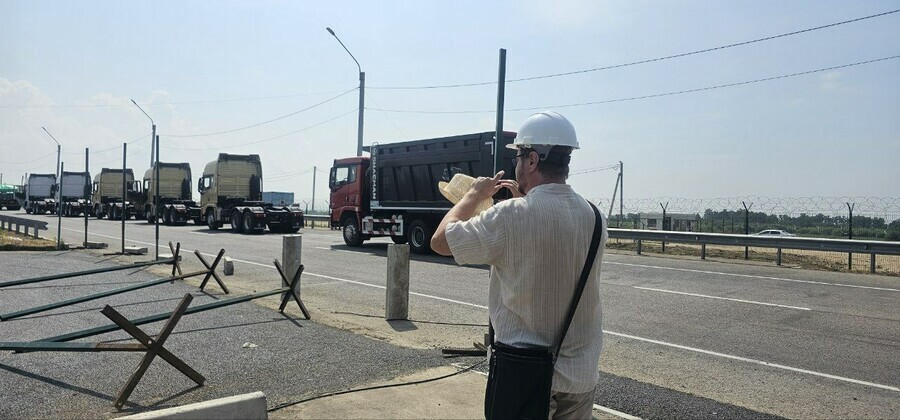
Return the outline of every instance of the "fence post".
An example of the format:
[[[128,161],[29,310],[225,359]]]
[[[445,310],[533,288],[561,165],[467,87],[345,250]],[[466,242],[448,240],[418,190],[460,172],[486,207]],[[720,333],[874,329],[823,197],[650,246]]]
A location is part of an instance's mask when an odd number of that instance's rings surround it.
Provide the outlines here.
[[[62,193],[64,172],[64,161],[60,165],[60,172],[59,177],[57,180],[58,184],[57,205],[57,250],[62,250],[61,233],[61,219],[63,211]],[[37,236],[38,229],[35,226],[35,235]]]
[[[387,263],[387,280],[385,314],[385,320],[408,320],[409,283],[409,244],[388,244]]]
[[[301,265],[302,258],[302,234],[294,234],[290,235],[282,235],[283,243],[282,258],[284,273],[287,279],[292,279]],[[301,286],[299,280],[294,290],[299,297],[301,294]],[[282,293],[283,300],[287,293]]]
[[[704,243],[702,244],[701,245],[701,259],[704,260],[706,259],[706,244]]]
[[[846,204],[848,208],[849,212],[848,227],[848,239],[853,239],[853,226],[852,222],[853,216],[853,211],[855,207],[855,203],[851,203],[847,202]],[[848,270],[852,270],[852,253],[848,253]]]
[[[749,209],[752,208],[753,202],[749,206],[744,202],[742,200],[742,205],[744,206],[745,212],[745,225],[744,234],[749,236]],[[749,247],[745,246],[744,255],[744,259],[747,260],[749,259]]]
[[[776,264],[777,266],[781,266],[782,264],[782,248],[777,248],[776,253]]]
[[[661,230],[666,230],[666,225],[665,227],[666,219],[666,215],[667,207],[669,203],[668,202],[664,205],[661,203],[659,203],[661,208],[662,208],[662,213]],[[661,245],[662,253],[665,253],[665,249],[666,243],[665,241],[662,241]],[[669,229],[671,229],[671,225],[670,223]]]
[[[876,270],[876,254],[871,252],[870,257],[870,274],[874,274]]]
[[[637,240],[637,255],[641,255],[642,253],[642,242],[639,238],[639,240]]]

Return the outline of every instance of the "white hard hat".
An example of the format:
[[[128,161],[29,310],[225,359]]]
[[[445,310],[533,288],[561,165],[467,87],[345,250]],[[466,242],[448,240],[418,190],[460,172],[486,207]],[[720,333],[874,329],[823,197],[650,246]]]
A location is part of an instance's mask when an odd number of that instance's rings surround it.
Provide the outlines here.
[[[512,144],[507,145],[507,148],[513,149],[517,149],[521,147],[528,148],[536,148],[533,146],[550,146],[545,149],[554,146],[561,146],[572,147],[574,150],[579,148],[574,127],[571,122],[559,113],[552,111],[544,111],[530,116],[522,123]]]

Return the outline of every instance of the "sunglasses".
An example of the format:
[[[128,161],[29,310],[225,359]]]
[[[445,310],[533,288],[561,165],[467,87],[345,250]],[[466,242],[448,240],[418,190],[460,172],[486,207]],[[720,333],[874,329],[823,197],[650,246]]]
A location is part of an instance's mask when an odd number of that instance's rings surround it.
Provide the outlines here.
[[[535,151],[535,149],[532,149],[520,148],[519,151],[515,157],[511,159],[511,164],[512,162],[513,167],[517,166],[518,160],[521,157],[525,157],[529,156],[531,152]]]

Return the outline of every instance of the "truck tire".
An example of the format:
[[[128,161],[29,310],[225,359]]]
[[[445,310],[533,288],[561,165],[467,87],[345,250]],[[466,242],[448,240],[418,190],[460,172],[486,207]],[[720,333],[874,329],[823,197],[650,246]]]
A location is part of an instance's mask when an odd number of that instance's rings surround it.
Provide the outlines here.
[[[168,226],[173,225],[172,210],[171,208],[165,208],[163,215],[164,224]]]
[[[218,230],[219,226],[217,220],[216,222],[213,210],[207,210],[206,215],[206,222],[209,229],[210,230]]]
[[[346,245],[352,247],[357,247],[362,245],[363,241],[362,235],[353,216],[347,216],[342,221],[342,235]]]
[[[242,227],[243,233],[253,234],[254,233],[262,233],[265,231],[265,227],[263,227],[263,230],[258,232],[254,231],[253,226],[253,222],[254,218],[252,212],[248,209],[243,212],[242,217],[241,225]]]
[[[410,225],[408,236],[409,243],[411,251],[417,254],[427,254],[431,251],[430,244],[431,237],[433,233],[429,225],[424,220],[415,220]]]
[[[116,220],[115,213],[116,215],[116,207],[114,206],[110,206],[106,215],[108,220]]]
[[[391,236],[391,240],[396,244],[404,244],[408,243],[408,239],[405,235],[403,236]]]
[[[236,209],[232,211],[230,219],[231,230],[236,233],[243,233],[244,229],[243,225],[242,214],[239,210]]]

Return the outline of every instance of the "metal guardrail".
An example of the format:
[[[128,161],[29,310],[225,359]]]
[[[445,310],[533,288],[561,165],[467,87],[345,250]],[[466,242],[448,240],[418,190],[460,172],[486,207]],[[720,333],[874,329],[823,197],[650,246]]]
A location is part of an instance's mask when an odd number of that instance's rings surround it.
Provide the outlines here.
[[[768,248],[776,249],[776,264],[781,265],[781,249],[806,250],[870,255],[870,272],[875,273],[875,261],[877,255],[900,255],[900,242],[851,240],[847,239],[831,239],[788,237],[770,237],[747,235],[643,230],[609,228],[608,233],[611,239],[637,240],[637,253],[641,254],[643,241],[667,243],[701,244],[701,260],[706,258],[706,245],[717,245]]]
[[[314,227],[313,223],[318,221],[319,222],[327,222],[331,220],[330,215],[314,215],[304,214],[304,225],[307,226]]]
[[[20,233],[21,227],[24,227],[24,234],[28,237],[30,228],[33,231],[32,236],[35,238],[39,238],[39,230],[47,230],[48,223],[45,221],[41,221],[18,217],[5,215],[0,215],[0,228]],[[14,225],[16,229],[12,229]]]

